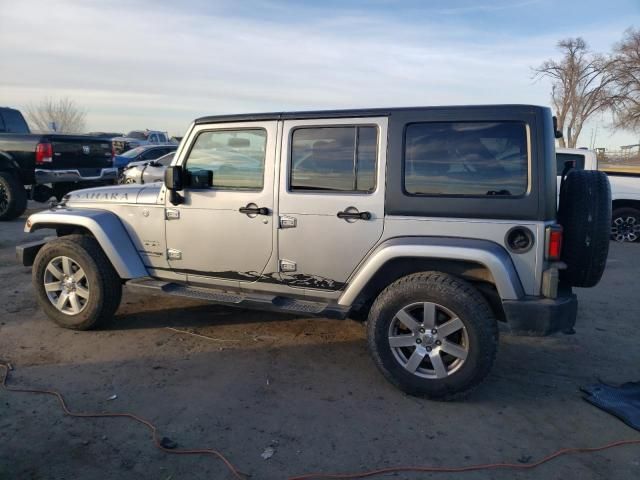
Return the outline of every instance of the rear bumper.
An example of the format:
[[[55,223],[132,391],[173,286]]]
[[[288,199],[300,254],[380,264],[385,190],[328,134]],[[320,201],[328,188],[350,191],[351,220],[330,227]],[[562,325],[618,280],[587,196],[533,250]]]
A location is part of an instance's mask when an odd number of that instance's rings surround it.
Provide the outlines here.
[[[111,167],[101,169],[98,175],[88,176],[83,176],[78,169],[49,170],[45,169],[35,169],[35,184],[42,184],[64,182],[107,181],[115,181],[118,177],[118,169]]]
[[[577,314],[577,298],[570,290],[553,299],[541,297],[527,297],[517,300],[503,300],[503,307],[508,324],[512,333],[520,335],[537,336],[545,336],[559,331],[566,332],[571,332],[576,322]]]

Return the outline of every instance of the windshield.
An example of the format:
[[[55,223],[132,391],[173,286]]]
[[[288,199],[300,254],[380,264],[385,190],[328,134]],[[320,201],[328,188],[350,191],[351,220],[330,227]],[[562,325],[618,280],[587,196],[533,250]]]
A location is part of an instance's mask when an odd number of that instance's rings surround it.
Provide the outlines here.
[[[171,153],[165,155],[155,160],[158,163],[163,166],[169,166],[175,154],[175,152],[171,152]]]
[[[144,147],[136,147],[121,154],[120,156],[123,157],[128,158],[132,158],[136,157],[146,150],[145,149]]]
[[[139,131],[132,131],[127,134],[127,137],[142,140],[146,140],[147,138],[147,134],[146,136],[145,132]]]

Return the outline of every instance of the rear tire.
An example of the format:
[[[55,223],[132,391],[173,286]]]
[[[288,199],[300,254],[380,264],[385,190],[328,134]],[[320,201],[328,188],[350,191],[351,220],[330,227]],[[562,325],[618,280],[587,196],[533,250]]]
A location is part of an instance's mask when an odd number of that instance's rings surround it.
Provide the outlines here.
[[[21,216],[27,208],[27,193],[24,187],[18,179],[13,173],[5,171],[0,171],[0,221],[12,220]]]
[[[400,278],[385,289],[374,302],[368,317],[368,343],[370,353],[378,367],[388,381],[408,394],[446,400],[462,396],[479,384],[490,372],[497,351],[498,339],[497,323],[487,302],[473,286],[459,278],[441,272],[422,272]]]
[[[102,325],[113,317],[121,301],[122,285],[120,278],[95,239],[81,235],[68,235],[49,242],[42,247],[35,258],[32,273],[32,280],[38,302],[49,318],[62,327],[77,330],[87,330]]]
[[[611,230],[611,193],[608,178],[603,172],[573,169],[566,177],[561,188],[558,216],[558,222],[563,226],[564,232],[561,258],[567,264],[567,268],[561,271],[561,279],[573,287],[594,287],[600,280],[604,271],[608,254]]]
[[[621,243],[630,242],[628,243],[640,241],[640,210],[630,207],[622,207],[613,211],[611,229],[611,239]]]

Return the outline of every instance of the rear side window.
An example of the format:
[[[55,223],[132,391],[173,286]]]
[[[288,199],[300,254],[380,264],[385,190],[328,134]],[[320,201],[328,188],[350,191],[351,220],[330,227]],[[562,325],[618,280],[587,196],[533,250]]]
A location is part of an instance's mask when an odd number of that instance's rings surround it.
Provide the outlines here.
[[[406,127],[404,154],[404,188],[407,193],[415,195],[458,196],[520,196],[526,194],[528,182],[528,158],[526,125],[521,122],[432,122],[411,124]]]
[[[24,119],[20,113],[15,110],[8,109],[2,111],[1,115],[4,120],[4,131],[8,133],[29,133],[28,127]],[[0,120],[0,128],[2,128],[1,119]]]
[[[376,187],[377,128],[372,126],[300,128],[293,131],[291,145],[290,191],[314,191],[371,193]]]
[[[205,131],[199,134],[187,158],[186,169],[190,172],[201,170],[211,170],[213,174],[213,188],[226,189],[261,190],[263,186],[264,168],[267,138],[267,132],[263,129],[241,129],[233,130]]]
[[[585,156],[577,154],[558,153],[556,154],[557,166],[557,174],[561,176],[568,161],[570,165],[570,169],[574,168],[580,170],[584,170],[585,162]]]

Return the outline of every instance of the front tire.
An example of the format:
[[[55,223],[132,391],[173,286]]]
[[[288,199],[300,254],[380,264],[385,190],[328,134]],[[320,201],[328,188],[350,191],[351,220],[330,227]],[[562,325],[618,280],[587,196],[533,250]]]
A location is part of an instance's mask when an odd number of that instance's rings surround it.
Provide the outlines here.
[[[81,235],[69,235],[53,240],[42,247],[35,258],[32,273],[32,282],[35,289],[38,302],[49,318],[62,327],[77,330],[88,330],[104,324],[113,317],[121,301],[122,287],[121,281],[108,259],[95,239]]]
[[[441,272],[421,272],[401,278],[390,285],[375,300],[368,317],[368,340],[369,350],[376,364],[388,381],[408,394],[427,397],[433,399],[450,399],[462,396],[480,383],[490,371],[497,351],[498,333],[496,321],[487,302],[473,286],[459,278]]]

